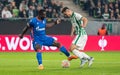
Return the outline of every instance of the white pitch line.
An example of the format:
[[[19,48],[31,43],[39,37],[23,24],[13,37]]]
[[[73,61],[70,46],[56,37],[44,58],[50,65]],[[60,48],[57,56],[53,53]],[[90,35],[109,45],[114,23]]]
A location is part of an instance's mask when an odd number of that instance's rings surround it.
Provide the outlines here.
[[[61,62],[63,60],[44,60],[42,61],[53,62]],[[119,65],[120,62],[100,62],[94,61],[94,63],[118,63]],[[75,62],[77,61],[71,60],[74,62]]]

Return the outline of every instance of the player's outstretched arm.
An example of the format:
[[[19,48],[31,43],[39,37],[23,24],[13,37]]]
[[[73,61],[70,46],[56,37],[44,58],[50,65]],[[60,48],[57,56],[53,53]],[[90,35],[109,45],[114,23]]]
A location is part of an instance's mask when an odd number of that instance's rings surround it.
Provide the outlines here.
[[[24,35],[30,27],[27,25],[23,28],[23,29],[21,33],[20,35],[19,33],[19,37],[22,38],[23,38]]]
[[[61,19],[57,19],[57,20],[51,23],[49,23],[45,26],[48,27],[52,27],[52,26],[60,23],[61,21]]]

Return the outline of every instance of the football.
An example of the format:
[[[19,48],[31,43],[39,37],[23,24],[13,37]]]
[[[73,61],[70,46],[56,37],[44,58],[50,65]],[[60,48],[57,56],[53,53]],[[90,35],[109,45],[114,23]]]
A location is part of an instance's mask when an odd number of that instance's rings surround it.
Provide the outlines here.
[[[70,62],[67,60],[63,60],[61,66],[64,68],[69,68],[70,66]]]

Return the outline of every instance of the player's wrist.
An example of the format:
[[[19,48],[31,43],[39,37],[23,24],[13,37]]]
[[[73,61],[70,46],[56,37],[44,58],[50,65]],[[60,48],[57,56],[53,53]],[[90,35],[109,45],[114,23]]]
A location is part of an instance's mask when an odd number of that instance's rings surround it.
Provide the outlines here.
[[[22,39],[23,38],[23,34],[19,34],[19,37]]]
[[[57,23],[57,19],[55,22],[54,20],[54,25],[58,24]]]
[[[55,20],[54,24],[59,24],[61,21],[61,19],[56,19],[58,20]]]

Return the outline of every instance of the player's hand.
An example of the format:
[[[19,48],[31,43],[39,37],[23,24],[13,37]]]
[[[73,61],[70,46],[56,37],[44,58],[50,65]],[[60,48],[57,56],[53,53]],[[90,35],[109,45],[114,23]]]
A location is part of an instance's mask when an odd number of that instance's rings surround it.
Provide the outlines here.
[[[85,28],[87,26],[82,24],[81,23],[81,27]]]
[[[61,23],[61,19],[59,18],[58,18],[55,23],[58,24],[60,24]]]
[[[23,35],[21,34],[19,34],[19,38],[22,39],[23,37]]]

